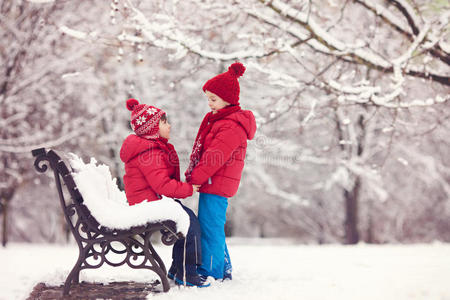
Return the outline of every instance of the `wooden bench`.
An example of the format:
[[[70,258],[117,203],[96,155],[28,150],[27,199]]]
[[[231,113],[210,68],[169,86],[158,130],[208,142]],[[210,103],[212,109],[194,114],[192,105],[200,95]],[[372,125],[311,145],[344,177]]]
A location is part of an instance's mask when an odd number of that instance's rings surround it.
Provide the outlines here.
[[[170,220],[161,222],[148,223],[144,226],[138,226],[123,230],[112,229],[102,226],[91,214],[88,208],[83,203],[83,198],[77,187],[70,171],[62,159],[52,150],[47,151],[44,147],[31,151],[35,159],[34,165],[37,171],[43,173],[47,171],[49,164],[54,173],[58,193],[62,210],[66,221],[78,245],[79,251],[78,259],[65,281],[63,294],[68,295],[72,283],[79,283],[80,270],[100,268],[105,263],[114,267],[127,264],[130,268],[139,269],[148,269],[153,271],[160,277],[163,287],[163,291],[167,292],[170,288],[164,263],[153,247],[151,237],[154,232],[161,231],[161,242],[166,245],[173,245],[178,238],[183,238],[182,233],[176,233],[176,223]],[[66,200],[64,191],[68,191],[70,199]]]

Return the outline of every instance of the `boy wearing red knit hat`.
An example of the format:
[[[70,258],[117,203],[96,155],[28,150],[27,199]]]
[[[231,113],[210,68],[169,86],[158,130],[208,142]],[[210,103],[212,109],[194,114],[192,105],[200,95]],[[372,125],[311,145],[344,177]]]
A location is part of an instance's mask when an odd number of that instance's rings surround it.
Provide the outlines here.
[[[168,141],[170,137],[170,128],[165,112],[153,106],[141,104],[135,99],[128,99],[126,105],[131,112],[131,126],[135,133],[130,135],[124,140],[120,152],[120,158],[125,164],[124,186],[129,205],[134,205],[144,201],[158,201],[164,196],[172,198],[186,198],[192,195],[194,191],[198,191],[198,186],[180,181],[179,161],[178,156],[174,148]],[[192,286],[205,287],[210,285],[197,272],[197,265],[201,265],[201,249],[198,245],[200,240],[200,228],[198,220],[194,213],[178,201],[190,218],[190,225],[185,239],[180,239],[174,244],[172,256],[173,260],[172,265],[168,273],[168,277],[175,280],[177,284],[184,284]]]
[[[205,277],[211,276],[217,279],[231,279],[232,268],[230,258],[225,240],[224,226],[226,221],[226,212],[228,204],[227,198],[234,196],[238,189],[244,164],[247,145],[247,140],[253,139],[256,131],[256,123],[253,113],[248,110],[242,110],[239,104],[239,97],[240,89],[238,79],[245,71],[244,65],[238,62],[232,64],[227,71],[212,78],[204,84],[203,89],[208,99],[208,104],[211,110],[204,118],[199,129],[190,158],[190,164],[185,174],[187,182],[197,185],[201,185],[200,192],[198,214],[201,230],[201,240],[203,263],[198,269],[198,273]]]

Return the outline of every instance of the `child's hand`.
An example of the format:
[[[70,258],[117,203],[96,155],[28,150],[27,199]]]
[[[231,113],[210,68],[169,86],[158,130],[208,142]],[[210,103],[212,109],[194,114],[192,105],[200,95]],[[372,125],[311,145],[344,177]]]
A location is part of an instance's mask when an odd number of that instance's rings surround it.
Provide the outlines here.
[[[199,185],[192,185],[194,192],[198,192],[201,186]]]

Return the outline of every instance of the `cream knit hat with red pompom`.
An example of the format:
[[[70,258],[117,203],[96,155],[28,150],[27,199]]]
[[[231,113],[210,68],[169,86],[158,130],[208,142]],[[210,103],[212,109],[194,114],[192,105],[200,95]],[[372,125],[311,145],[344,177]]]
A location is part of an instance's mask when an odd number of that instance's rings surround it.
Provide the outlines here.
[[[229,66],[228,71],[218,75],[212,78],[205,83],[203,87],[203,92],[209,91],[217,95],[227,102],[231,104],[235,105],[239,104],[239,98],[240,88],[238,78],[243,75],[246,69],[244,65],[240,62],[236,62]]]
[[[139,104],[138,100],[131,98],[126,101],[126,105],[127,109],[131,111],[131,121],[130,123],[133,130],[137,135],[147,138],[159,138],[159,123],[160,119],[165,113],[164,111],[156,107],[144,104]]]

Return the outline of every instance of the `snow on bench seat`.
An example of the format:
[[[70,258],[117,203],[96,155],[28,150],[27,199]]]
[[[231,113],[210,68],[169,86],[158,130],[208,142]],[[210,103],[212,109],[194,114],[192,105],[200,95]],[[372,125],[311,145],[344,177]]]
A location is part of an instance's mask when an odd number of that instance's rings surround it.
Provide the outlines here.
[[[98,164],[95,158],[91,158],[90,162],[86,164],[76,155],[70,152],[69,157],[69,162],[74,172],[72,175],[77,186],[84,200],[84,204],[88,207],[91,213],[100,224],[111,229],[128,229],[135,226],[140,226],[149,223],[171,220],[177,223],[177,230],[186,236],[189,228],[189,217],[183,209],[177,202],[170,198],[163,197],[161,200],[149,202],[145,201],[129,207],[124,190],[120,191],[117,185],[116,178],[112,178],[110,170],[108,166],[103,164]]]

